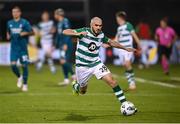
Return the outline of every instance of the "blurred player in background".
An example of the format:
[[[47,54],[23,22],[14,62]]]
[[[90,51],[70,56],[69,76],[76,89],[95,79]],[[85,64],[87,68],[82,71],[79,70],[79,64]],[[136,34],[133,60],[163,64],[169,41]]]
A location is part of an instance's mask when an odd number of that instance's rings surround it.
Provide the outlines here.
[[[57,72],[56,71],[52,57],[53,47],[53,34],[55,31],[54,27],[54,23],[51,19],[50,21],[49,13],[46,11],[44,11],[41,16],[42,21],[39,23],[38,28],[39,26],[39,31],[40,41],[41,49],[39,51],[39,60],[36,65],[37,70],[39,71],[42,67],[46,59],[47,56],[47,61],[50,68],[50,71],[53,73]]]
[[[28,91],[27,81],[28,79],[28,62],[29,64],[28,57],[28,51],[27,47],[28,43],[28,37],[29,35],[33,35],[33,32],[30,23],[25,19],[21,18],[21,9],[17,6],[12,9],[12,13],[13,19],[9,21],[8,20],[7,27],[7,39],[11,41],[11,48],[10,55],[11,67],[14,74],[18,77],[17,86],[17,87],[21,88],[22,86],[22,91]],[[21,75],[18,67],[17,66],[17,61],[20,60],[21,65],[22,63],[23,75]],[[23,86],[22,84],[23,82]]]
[[[73,80],[75,79],[75,75],[72,67],[71,58],[72,60],[73,47],[72,40],[70,36],[67,36],[62,33],[63,31],[64,30],[70,28],[70,23],[68,19],[66,17],[65,19],[65,14],[64,10],[59,8],[60,9],[55,10],[54,15],[55,19],[58,21],[56,29],[57,31],[56,39],[55,42],[56,46],[60,51],[60,63],[62,66],[64,77],[64,81],[59,83],[59,85],[66,85],[70,83],[69,76],[69,72],[71,75]]]
[[[169,73],[169,60],[171,53],[172,45],[175,41],[177,37],[175,32],[173,28],[169,26],[168,25],[168,19],[166,18],[164,18],[160,20],[160,28],[159,26],[156,30],[155,39],[158,41],[159,45],[158,47],[159,57],[161,60],[162,67],[165,74],[168,75]]]
[[[134,28],[133,28],[132,24],[126,21],[127,16],[125,12],[123,11],[121,11],[116,13],[116,19],[119,26],[117,30],[116,39],[115,37],[116,41],[117,41],[125,47],[128,48],[133,48],[133,37],[137,45],[138,49],[140,49],[140,41],[138,37],[135,32]],[[133,52],[128,52],[124,50],[120,49],[117,49],[117,51],[119,51],[121,53],[119,57],[123,57],[123,64],[126,70],[125,73],[127,79],[129,84],[129,90],[133,90],[137,88],[136,87],[134,76],[134,72],[132,66],[132,64]]]
[[[123,92],[117,83],[113,78],[111,73],[107,67],[102,63],[99,57],[99,50],[100,46],[104,43],[116,48],[121,49],[131,52],[135,51],[134,50],[133,48],[128,48],[124,47],[117,42],[113,41],[106,37],[102,31],[102,21],[99,17],[95,17],[91,19],[90,28],[86,27],[78,29],[73,30],[71,29],[67,29],[62,32],[66,35],[78,37],[79,41],[77,45],[76,54],[76,67],[77,83],[75,80],[73,83],[73,89],[75,94],[85,94],[87,89],[88,84],[88,80],[94,75],[95,75],[97,79],[101,79],[104,81],[112,88],[120,103],[122,103],[126,102],[126,99],[123,93]]]

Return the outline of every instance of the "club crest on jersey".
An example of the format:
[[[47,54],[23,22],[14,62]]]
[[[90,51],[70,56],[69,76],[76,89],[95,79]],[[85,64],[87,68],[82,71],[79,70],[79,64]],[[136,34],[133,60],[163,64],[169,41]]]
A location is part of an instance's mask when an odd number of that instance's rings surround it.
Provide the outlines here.
[[[21,23],[19,26],[21,29],[23,27]]]
[[[95,51],[97,47],[95,43],[93,42],[91,42],[88,46],[89,51],[93,52],[94,51]]]

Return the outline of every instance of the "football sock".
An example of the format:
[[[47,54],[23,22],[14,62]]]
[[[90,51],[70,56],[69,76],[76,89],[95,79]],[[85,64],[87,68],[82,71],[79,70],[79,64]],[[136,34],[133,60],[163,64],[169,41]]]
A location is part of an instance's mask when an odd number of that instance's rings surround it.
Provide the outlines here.
[[[64,74],[64,78],[67,79],[68,77],[68,64],[66,63],[65,62],[62,66],[63,72]]]
[[[123,92],[118,84],[117,86],[113,88],[114,93],[120,102],[122,103],[126,101],[126,99]]]
[[[12,70],[15,75],[16,75],[19,79],[20,75],[19,69],[16,64],[12,64],[11,67]]]
[[[162,67],[164,72],[169,72],[169,65],[168,61],[164,56],[161,61]]]
[[[23,83],[26,84],[27,84],[28,76],[28,65],[27,64],[22,67],[23,69]]]
[[[49,67],[52,68],[54,67],[54,63],[52,59],[50,58],[48,58],[48,61],[47,59]]]
[[[67,63],[68,69],[68,70],[72,76],[74,74],[73,67],[72,69],[72,64],[71,63]]]
[[[134,84],[135,82],[133,69],[129,69],[131,70],[126,70],[125,73],[125,75],[129,84],[133,82]]]

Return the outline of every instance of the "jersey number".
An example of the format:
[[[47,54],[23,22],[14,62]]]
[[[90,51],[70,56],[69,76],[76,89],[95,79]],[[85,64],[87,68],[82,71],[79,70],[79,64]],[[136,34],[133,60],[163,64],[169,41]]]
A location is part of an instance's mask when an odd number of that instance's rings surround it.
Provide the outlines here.
[[[103,72],[107,72],[108,70],[106,66],[104,65],[100,68],[99,69],[103,74]]]
[[[22,58],[22,60],[23,62],[28,61],[28,56],[27,55],[23,55]]]

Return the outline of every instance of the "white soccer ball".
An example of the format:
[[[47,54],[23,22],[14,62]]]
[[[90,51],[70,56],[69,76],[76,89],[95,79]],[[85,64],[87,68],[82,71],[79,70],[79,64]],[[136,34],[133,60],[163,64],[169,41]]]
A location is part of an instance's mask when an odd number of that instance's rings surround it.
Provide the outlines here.
[[[133,115],[137,110],[134,105],[134,104],[128,101],[124,102],[123,102],[120,109],[121,113],[126,116]]]

